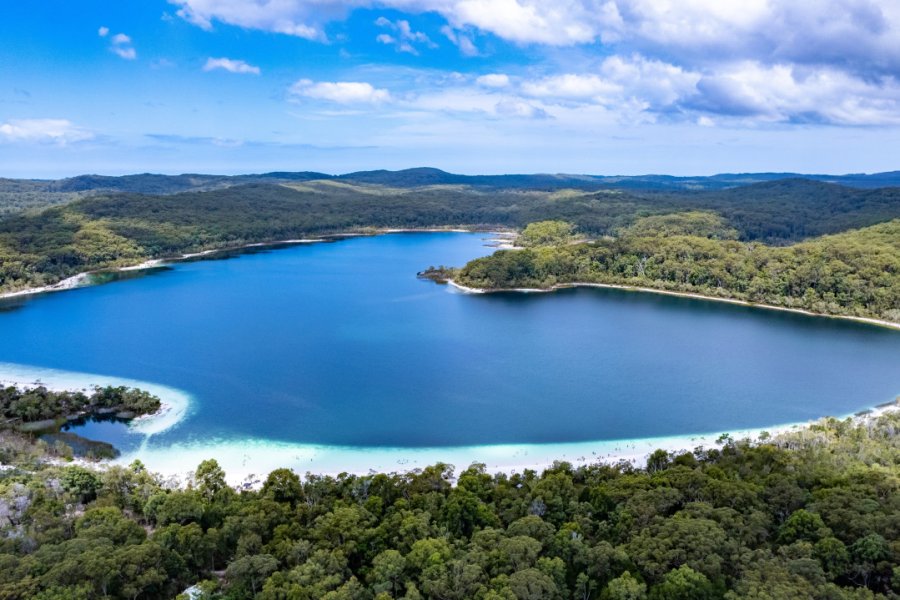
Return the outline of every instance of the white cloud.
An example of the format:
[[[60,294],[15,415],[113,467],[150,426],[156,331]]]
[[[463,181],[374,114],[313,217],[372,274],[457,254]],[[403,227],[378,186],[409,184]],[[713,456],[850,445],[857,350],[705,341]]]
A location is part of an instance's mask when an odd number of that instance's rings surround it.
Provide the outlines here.
[[[136,50],[132,47],[127,47],[111,46],[111,51],[120,57],[127,60],[133,60],[137,58]]]
[[[853,69],[889,71],[900,66],[900,4],[892,0],[814,0],[787,2],[775,2],[768,0],[684,0],[680,2],[662,2],[655,0],[606,0],[606,4],[614,7],[617,18],[597,23],[600,36],[633,45],[647,53],[663,53],[674,58],[695,62],[714,63],[723,60],[755,60],[767,63],[839,64]]]
[[[472,26],[510,41],[521,43],[541,43],[555,45],[565,45],[591,42],[598,36],[592,25],[590,0],[556,0],[549,2],[542,0],[455,0],[447,2],[439,0],[421,2],[427,6],[426,10],[434,10],[444,15],[454,27]]]
[[[203,67],[203,71],[210,71],[218,69],[224,70],[232,73],[251,74],[259,75],[260,71],[259,67],[249,64],[242,60],[237,60],[226,58],[215,58],[209,57]]]
[[[486,88],[475,85],[452,85],[444,88],[436,87],[425,89],[419,93],[407,96],[396,102],[397,108],[413,114],[432,115],[439,112],[443,115],[468,117],[476,116],[499,120],[512,118],[541,119],[552,117],[540,100],[521,97],[496,88]]]
[[[570,73],[546,77],[538,80],[523,82],[522,91],[529,96],[548,98],[585,100],[621,93],[622,87],[595,74],[574,74]]]
[[[383,28],[387,28],[395,32],[395,35],[385,34],[379,34],[375,39],[380,43],[394,46],[398,51],[418,55],[417,44],[425,45],[430,48],[435,48],[437,47],[425,33],[413,30],[410,24],[407,20],[399,20],[395,22],[381,16],[375,22],[376,25]]]
[[[697,86],[702,77],[701,73],[686,70],[674,65],[634,55],[629,57],[614,56],[608,57],[599,64],[595,72],[559,74],[522,82],[520,86],[521,93],[526,96],[543,99],[547,102],[571,105],[598,105],[620,115],[621,120],[641,122],[654,119],[657,114],[676,114],[683,111],[683,104],[698,94]]]
[[[307,79],[301,79],[294,83],[289,90],[290,96],[324,100],[344,104],[376,104],[386,102],[391,99],[389,90],[376,88],[365,82],[317,82]]]
[[[532,104],[518,99],[509,98],[502,100],[496,104],[494,108],[497,114],[506,116],[532,119],[539,118],[548,118],[549,116],[546,111]]]
[[[894,77],[866,80],[829,67],[800,67],[784,64],[769,66],[754,62],[740,62],[704,77],[698,83],[699,94],[686,106],[694,109],[725,116],[775,122],[815,122],[842,125],[900,125],[900,82]]]
[[[700,73],[687,71],[677,66],[635,55],[629,57],[613,56],[606,58],[599,66],[596,73],[568,74],[555,75],[523,83],[522,90],[526,95],[576,100],[591,99],[613,99],[623,96],[639,97],[652,104],[660,106],[672,103],[696,92],[696,84],[702,78]]]
[[[136,51],[129,36],[123,33],[117,33],[110,40],[109,50],[120,57],[127,60],[132,60],[136,59],[137,55]],[[100,27],[97,34],[101,37],[105,37],[109,35],[110,31],[108,27]]]
[[[820,122],[847,125],[895,123],[900,119],[897,91],[900,74],[900,3],[896,0],[444,0],[171,0],[181,17],[209,30],[216,22],[325,41],[324,25],[346,17],[354,9],[392,9],[412,14],[434,12],[447,20],[439,32],[466,56],[479,56],[478,35],[491,34],[516,45],[582,46],[570,54],[560,51],[560,61],[567,69],[529,80],[486,77],[476,82],[481,88],[503,90],[510,99],[505,108],[541,101],[540,110],[598,107],[625,120],[664,117],[696,123],[704,116],[718,124],[725,121]],[[377,41],[414,54],[432,42],[424,32],[413,30],[408,20],[379,17]],[[358,97],[353,102],[383,102],[386,90],[331,87],[341,83],[310,83],[293,94],[328,99]],[[497,115],[499,99],[493,98],[484,112]],[[596,56],[598,41],[603,44],[603,57]],[[568,60],[580,53],[580,61]]]
[[[0,125],[0,137],[8,141],[17,142],[50,143],[62,146],[71,143],[88,140],[94,137],[93,133],[75,125],[71,121],[64,119],[13,119]]]
[[[881,125],[900,124],[900,81],[891,76],[869,81],[830,67],[806,67],[788,64],[766,65],[753,61],[742,61],[720,64],[715,72],[702,73],[634,55],[628,58],[613,56],[604,60],[595,73],[560,74],[522,82],[518,89],[525,97],[540,98],[550,106],[596,105],[618,114],[621,120],[641,122],[656,115],[666,115],[708,125],[726,120],[736,123],[762,122],[785,123],[807,122],[843,125]]]
[[[299,37],[307,39],[324,41],[326,38],[321,28],[324,23],[345,17],[349,10],[357,6],[369,5],[368,2],[345,2],[341,0],[170,0],[171,3],[180,7],[177,14],[184,19],[206,30],[211,30],[215,21],[250,29],[257,29]]]
[[[472,27],[515,43],[565,46],[598,42],[624,46],[627,53],[635,51],[661,58],[709,62],[721,59],[844,64],[857,69],[877,69],[884,73],[900,68],[900,4],[895,0],[796,0],[792,2],[765,0],[498,0],[168,0],[179,7],[178,15],[208,30],[216,22],[324,40],[323,24],[345,17],[354,8],[390,8],[415,13],[438,12],[450,23],[443,33],[467,53],[475,48],[470,37],[453,33]]]
[[[510,86],[510,79],[508,75],[496,73],[482,75],[476,79],[476,83],[482,86],[492,88],[504,88]]]

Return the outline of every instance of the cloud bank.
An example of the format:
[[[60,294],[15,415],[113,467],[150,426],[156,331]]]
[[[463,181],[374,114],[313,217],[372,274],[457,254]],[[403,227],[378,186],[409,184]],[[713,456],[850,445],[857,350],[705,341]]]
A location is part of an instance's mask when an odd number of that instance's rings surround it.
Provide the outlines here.
[[[592,105],[618,111],[625,118],[747,123],[819,123],[849,126],[897,124],[900,117],[900,2],[893,0],[649,0],[325,0],[171,0],[183,19],[209,30],[219,23],[326,42],[326,25],[346,18],[355,8],[393,9],[411,14],[438,13],[446,22],[439,32],[466,56],[480,57],[478,38],[492,37],[522,47],[579,51],[579,69],[567,69],[563,53],[554,72],[532,74],[486,73],[476,83],[485,90],[506,88],[517,95],[507,101],[532,106],[534,98],[550,106]],[[389,92],[366,84],[296,85],[292,94],[338,102],[385,102]],[[379,17],[377,41],[413,55],[435,44],[425,32],[413,30],[408,20]]]
[[[11,142],[42,143],[49,143],[61,146],[76,142],[92,139],[95,134],[85,129],[77,126],[67,119],[41,118],[39,119],[12,119],[0,125],[0,139]]]

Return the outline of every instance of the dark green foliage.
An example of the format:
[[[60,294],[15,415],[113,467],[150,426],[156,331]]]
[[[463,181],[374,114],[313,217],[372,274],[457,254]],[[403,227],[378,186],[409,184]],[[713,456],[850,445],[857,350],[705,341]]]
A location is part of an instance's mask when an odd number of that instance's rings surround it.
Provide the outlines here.
[[[524,247],[557,246],[564,245],[572,241],[573,225],[564,221],[541,221],[528,224],[517,239],[517,244]]]
[[[199,581],[200,598],[341,600],[410,599],[576,599],[715,600],[805,598],[888,600],[897,597],[900,567],[900,414],[892,413],[862,425],[832,419],[758,445],[726,438],[717,447],[675,456],[654,452],[653,468],[558,463],[540,474],[489,475],[482,465],[471,465],[450,485],[453,469],[444,463],[404,474],[300,478],[285,468],[271,473],[261,490],[236,492],[222,483],[224,475],[216,462],[204,460],[185,489],[166,489],[138,463],[97,472],[80,467],[44,467],[32,472],[0,472],[0,600],[47,598],[170,598]]]
[[[642,217],[658,215],[662,229],[720,239],[733,238],[782,244],[810,237],[869,225],[900,217],[900,188],[862,190],[805,180],[785,180],[714,192],[653,193],[579,187],[576,181],[530,186],[482,184],[385,187],[350,178],[311,179],[253,176],[221,185],[198,176],[184,176],[181,189],[214,189],[156,196],[133,193],[93,195],[34,214],[17,214],[0,221],[0,292],[55,283],[77,273],[133,265],[149,258],[169,257],[203,250],[377,228],[426,228],[452,226],[520,228],[537,221],[565,221],[575,225],[580,234],[593,237],[613,234]],[[117,180],[118,190],[148,189]],[[671,216],[686,211],[695,216],[686,231],[683,216]],[[429,173],[407,174],[414,180]]]
[[[119,386],[97,387],[90,396],[81,392],[51,391],[44,387],[21,389],[12,386],[0,389],[0,415],[6,425],[12,425],[44,420],[51,420],[86,414],[93,414],[102,412],[117,413],[127,413],[132,416],[151,414],[159,410],[162,405],[159,398],[145,391]]]
[[[832,314],[872,317],[900,321],[900,219],[837,235],[827,236],[785,247],[772,247],[759,244],[686,235],[650,235],[642,221],[618,237],[574,245],[500,251],[491,256],[475,260],[454,273],[442,272],[464,285],[484,289],[543,288],[574,282],[613,284],[701,294]]]

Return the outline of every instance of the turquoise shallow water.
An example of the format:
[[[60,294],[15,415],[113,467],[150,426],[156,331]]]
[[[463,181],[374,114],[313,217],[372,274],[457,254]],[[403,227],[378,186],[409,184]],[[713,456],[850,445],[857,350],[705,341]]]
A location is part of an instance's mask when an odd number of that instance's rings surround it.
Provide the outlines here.
[[[150,438],[116,424],[89,424],[80,431],[125,449],[210,444],[246,439],[359,447],[436,447],[632,439],[760,427],[848,413],[893,399],[900,390],[900,333],[873,326],[705,301],[615,290],[576,289],[550,294],[465,295],[417,278],[414,273],[430,265],[456,265],[489,252],[483,234],[429,233],[357,238],[246,254],[227,259],[180,263],[144,276],[105,285],[40,296],[0,313],[0,361],[152,382],[186,392],[192,399],[186,417]]]

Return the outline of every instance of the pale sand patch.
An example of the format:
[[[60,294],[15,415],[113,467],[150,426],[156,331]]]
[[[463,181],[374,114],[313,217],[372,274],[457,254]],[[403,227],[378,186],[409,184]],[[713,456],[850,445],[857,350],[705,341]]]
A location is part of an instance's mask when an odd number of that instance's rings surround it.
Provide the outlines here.
[[[160,398],[161,409],[156,413],[135,418],[128,425],[134,432],[149,435],[160,433],[174,426],[187,415],[191,402],[190,395],[181,390],[149,382],[111,376],[74,372],[10,363],[0,363],[0,387],[14,386],[20,389],[42,386],[54,391],[81,391],[87,394],[92,393],[95,387],[116,386],[123,386],[142,389]]]
[[[723,433],[737,439],[759,440],[764,431],[774,438],[783,433],[800,431],[811,423],[796,423],[757,428],[640,439],[541,444],[505,444],[435,448],[362,448],[281,442],[255,438],[231,440],[211,440],[193,444],[177,443],[164,447],[155,447],[149,438],[175,425],[187,415],[191,397],[183,391],[147,382],[121,378],[0,363],[0,384],[27,387],[42,385],[55,390],[80,390],[88,392],[96,385],[124,385],[144,389],[162,398],[165,406],[159,414],[133,420],[131,426],[135,432],[144,434],[148,437],[138,450],[128,453],[113,461],[99,464],[100,468],[112,464],[126,465],[138,458],[150,469],[176,482],[186,482],[199,462],[214,457],[226,472],[228,481],[235,485],[247,482],[256,486],[270,472],[278,468],[291,468],[297,472],[336,475],[343,472],[356,474],[404,472],[441,462],[455,465],[458,473],[472,463],[484,463],[489,473],[516,473],[527,469],[542,470],[557,461],[566,461],[576,466],[599,463],[612,464],[625,461],[639,467],[645,465],[650,454],[659,448],[672,453],[692,451],[698,447],[713,448]],[[864,422],[900,408],[895,401],[852,416],[858,422]]]
[[[325,241],[324,239],[292,239],[272,242],[246,244],[240,246],[206,250],[193,253],[185,253],[178,256],[169,258],[149,259],[133,265],[119,267],[114,269],[104,269],[96,271],[89,271],[80,273],[51,285],[29,288],[17,291],[0,294],[0,299],[22,296],[61,291],[92,285],[90,280],[92,275],[105,272],[123,272],[144,270],[159,267],[171,263],[206,256],[217,253],[255,247],[315,243]]]
[[[458,228],[376,228],[371,230],[331,234],[317,238],[308,238],[290,239],[265,242],[250,243],[237,246],[227,246],[190,253],[185,253],[175,257],[165,258],[149,259],[133,265],[122,266],[117,268],[83,272],[50,285],[24,289],[0,294],[0,299],[62,291],[91,285],[91,275],[102,272],[119,271],[123,272],[149,269],[180,261],[203,257],[218,253],[256,247],[319,243],[333,239],[397,233],[437,233],[441,232],[470,233],[476,232],[474,230]],[[507,232],[492,232],[487,233],[500,236],[505,235],[514,235]]]
[[[484,463],[489,473],[517,473],[527,469],[542,470],[559,461],[565,461],[577,466],[600,463],[613,464],[624,461],[638,467],[644,466],[651,453],[658,449],[673,453],[690,452],[699,447],[714,448],[723,433],[736,440],[747,439],[758,442],[765,431],[772,439],[781,434],[799,431],[809,426],[810,422],[700,434],[639,439],[545,444],[507,444],[438,448],[362,448],[293,443],[249,438],[236,440],[218,440],[197,444],[174,444],[165,448],[148,447],[120,458],[116,462],[124,465],[138,458],[152,470],[177,480],[187,481],[199,462],[214,457],[226,472],[229,483],[258,486],[268,473],[277,468],[289,468],[300,474],[311,473],[324,475],[386,473],[401,473],[442,462],[455,465],[457,473],[474,463]],[[897,403],[891,403],[852,417],[858,423],[898,409]]]
[[[549,293],[568,288],[587,287],[618,289],[626,291],[642,292],[714,301],[757,308],[795,313],[810,316],[848,320],[895,329],[900,329],[900,323],[873,318],[819,313],[802,309],[778,306],[751,302],[737,299],[713,296],[687,292],[681,292],[651,288],[618,284],[609,284],[585,282],[579,282],[553,285],[549,288],[506,288],[494,289],[474,288],[462,285],[451,279],[445,282],[463,293],[480,294],[506,292],[529,293]]]

